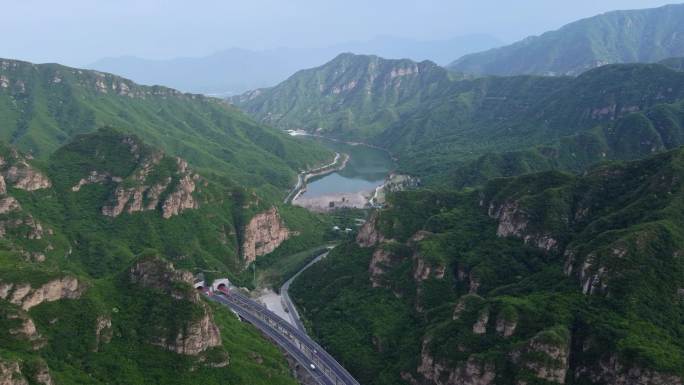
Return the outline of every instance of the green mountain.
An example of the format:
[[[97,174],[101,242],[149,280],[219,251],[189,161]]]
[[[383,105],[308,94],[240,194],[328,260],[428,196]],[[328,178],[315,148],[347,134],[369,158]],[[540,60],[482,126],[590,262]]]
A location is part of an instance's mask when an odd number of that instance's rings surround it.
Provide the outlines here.
[[[55,64],[36,65],[24,62],[0,59],[0,135],[0,139],[41,159],[47,159],[52,152],[78,134],[92,132],[102,127],[111,126],[121,131],[136,134],[148,143],[187,160],[200,171],[229,177],[238,185],[258,188],[263,196],[271,195],[280,197],[296,180],[296,171],[327,161],[333,157],[330,152],[314,145],[304,144],[278,132],[259,125],[221,100],[192,94],[183,94],[173,89],[141,86],[115,75],[66,67]]]
[[[421,99],[439,98],[444,85],[449,83],[449,73],[430,61],[418,63],[408,60],[387,60],[375,56],[342,54],[320,67],[300,71],[276,87],[252,91],[229,100],[262,122],[283,129],[302,129],[312,132],[358,140],[363,140],[381,133],[392,123],[399,121],[406,112],[414,109]]]
[[[282,354],[253,329],[240,323],[232,314],[203,300],[193,286],[194,282],[226,276],[239,285],[251,284],[243,272],[247,263],[280,245],[294,251],[323,243],[319,229],[330,227],[320,219],[301,210],[273,207],[270,203],[226,178],[207,178],[182,158],[172,156],[141,141],[138,137],[108,128],[77,136],[68,144],[55,151],[46,161],[35,160],[4,144],[0,150],[0,364],[0,377],[12,384],[45,383],[132,384],[229,384],[296,384]]]
[[[607,64],[640,62],[649,63],[684,54],[684,4],[676,4],[652,9],[610,12],[566,25],[558,30],[545,33],[540,36],[530,37],[511,45],[479,53],[464,56],[447,66],[451,70],[462,73],[481,75],[501,75],[505,76],[523,74],[548,75],[577,75],[590,69]]]
[[[262,126],[221,100],[177,92],[168,88],[140,86],[117,76],[52,64],[40,65],[0,59],[0,291],[0,382],[11,384],[296,384],[283,354],[252,328],[241,323],[231,314],[204,301],[192,285],[198,280],[228,277],[241,287],[254,284],[244,267],[258,259],[265,271],[277,261],[295,268],[306,261],[288,261],[287,254],[308,250],[329,240],[327,219],[280,203],[301,170],[331,161],[333,153],[315,144],[296,140],[277,130]],[[274,272],[275,281],[287,272]]]
[[[257,119],[286,129],[300,129],[345,140],[364,141],[390,150],[399,159],[400,170],[421,176],[429,183],[449,182],[459,186],[476,185],[491,177],[506,176],[551,169],[579,171],[596,162],[609,159],[633,159],[682,145],[682,112],[680,100],[684,97],[684,75],[661,64],[627,64],[606,66],[587,72],[576,78],[524,76],[465,79],[451,78],[446,70],[429,63],[385,60],[370,56],[342,55],[324,66],[300,72],[276,87],[247,94],[232,101]]]
[[[356,242],[340,246],[326,260],[306,271],[290,290],[307,319],[310,330],[363,384],[607,384],[682,384],[684,380],[684,265],[684,229],[681,218],[684,213],[684,148],[680,148],[641,161],[605,164],[578,176],[555,171],[493,180],[480,189],[461,192],[419,190],[392,194],[388,208],[382,210],[361,229]]]

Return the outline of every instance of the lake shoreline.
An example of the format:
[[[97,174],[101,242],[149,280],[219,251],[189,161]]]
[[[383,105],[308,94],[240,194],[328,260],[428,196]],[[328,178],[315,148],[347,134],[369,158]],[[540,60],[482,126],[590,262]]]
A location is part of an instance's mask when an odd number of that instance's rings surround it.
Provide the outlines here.
[[[283,202],[294,204],[301,195],[306,192],[307,182],[312,178],[324,176],[331,173],[342,170],[345,168],[350,158],[350,155],[343,153],[336,152],[334,160],[330,163],[312,170],[305,171],[298,174],[298,179],[297,183],[293,188]]]

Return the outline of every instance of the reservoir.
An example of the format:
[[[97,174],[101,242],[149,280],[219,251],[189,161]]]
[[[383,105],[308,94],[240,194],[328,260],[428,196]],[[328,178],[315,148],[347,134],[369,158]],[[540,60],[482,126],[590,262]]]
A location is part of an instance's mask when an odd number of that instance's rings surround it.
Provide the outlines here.
[[[376,187],[382,185],[386,177],[394,169],[394,163],[388,153],[379,149],[362,145],[353,145],[325,139],[308,139],[317,141],[336,152],[349,154],[350,158],[344,169],[310,180],[307,184],[306,191],[300,196],[304,200],[312,198],[343,194],[350,194],[374,191]]]

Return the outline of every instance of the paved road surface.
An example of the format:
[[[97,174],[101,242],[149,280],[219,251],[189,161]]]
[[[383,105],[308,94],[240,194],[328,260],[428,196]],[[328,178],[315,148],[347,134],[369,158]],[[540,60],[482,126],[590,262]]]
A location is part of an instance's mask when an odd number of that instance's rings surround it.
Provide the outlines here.
[[[322,385],[360,385],[357,381],[331,356],[302,330],[292,325],[257,302],[242,294],[236,288],[210,296],[210,298],[228,307],[234,311],[244,320],[251,323],[284,349]],[[310,364],[315,364],[316,369],[311,369]]]
[[[293,276],[289,279],[281,286],[280,290],[280,294],[291,318],[298,329],[306,333],[306,329],[302,323],[298,312],[289,295],[289,288],[291,284],[300,274],[311,266],[327,256],[329,251],[320,255],[314,259],[306,265]]]

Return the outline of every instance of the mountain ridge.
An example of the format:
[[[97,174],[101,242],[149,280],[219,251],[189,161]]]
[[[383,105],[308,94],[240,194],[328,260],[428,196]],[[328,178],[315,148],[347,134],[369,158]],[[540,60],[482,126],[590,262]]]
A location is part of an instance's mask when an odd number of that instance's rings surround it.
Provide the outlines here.
[[[577,75],[585,71],[605,64],[643,62],[656,62],[672,56],[681,56],[684,52],[684,30],[681,26],[684,19],[684,4],[670,4],[662,7],[642,10],[614,11],[577,21],[538,36],[529,37],[511,45],[461,57],[447,66],[450,70],[475,75],[501,75],[506,76],[524,74],[549,75]]]
[[[260,51],[232,48],[220,51],[204,57],[164,59],[154,60],[128,56],[116,58],[104,58],[86,67],[121,74],[145,84],[162,84],[187,91],[224,96],[238,95],[251,89],[272,86],[284,80],[300,69],[316,66],[332,59],[340,52],[354,52],[358,54],[378,54],[382,56],[394,58],[411,58],[417,60],[429,59],[445,64],[463,54],[501,45],[499,40],[487,35],[477,34],[457,37],[450,39],[421,41],[389,36],[379,36],[369,41],[347,42],[323,48],[277,48]]]

